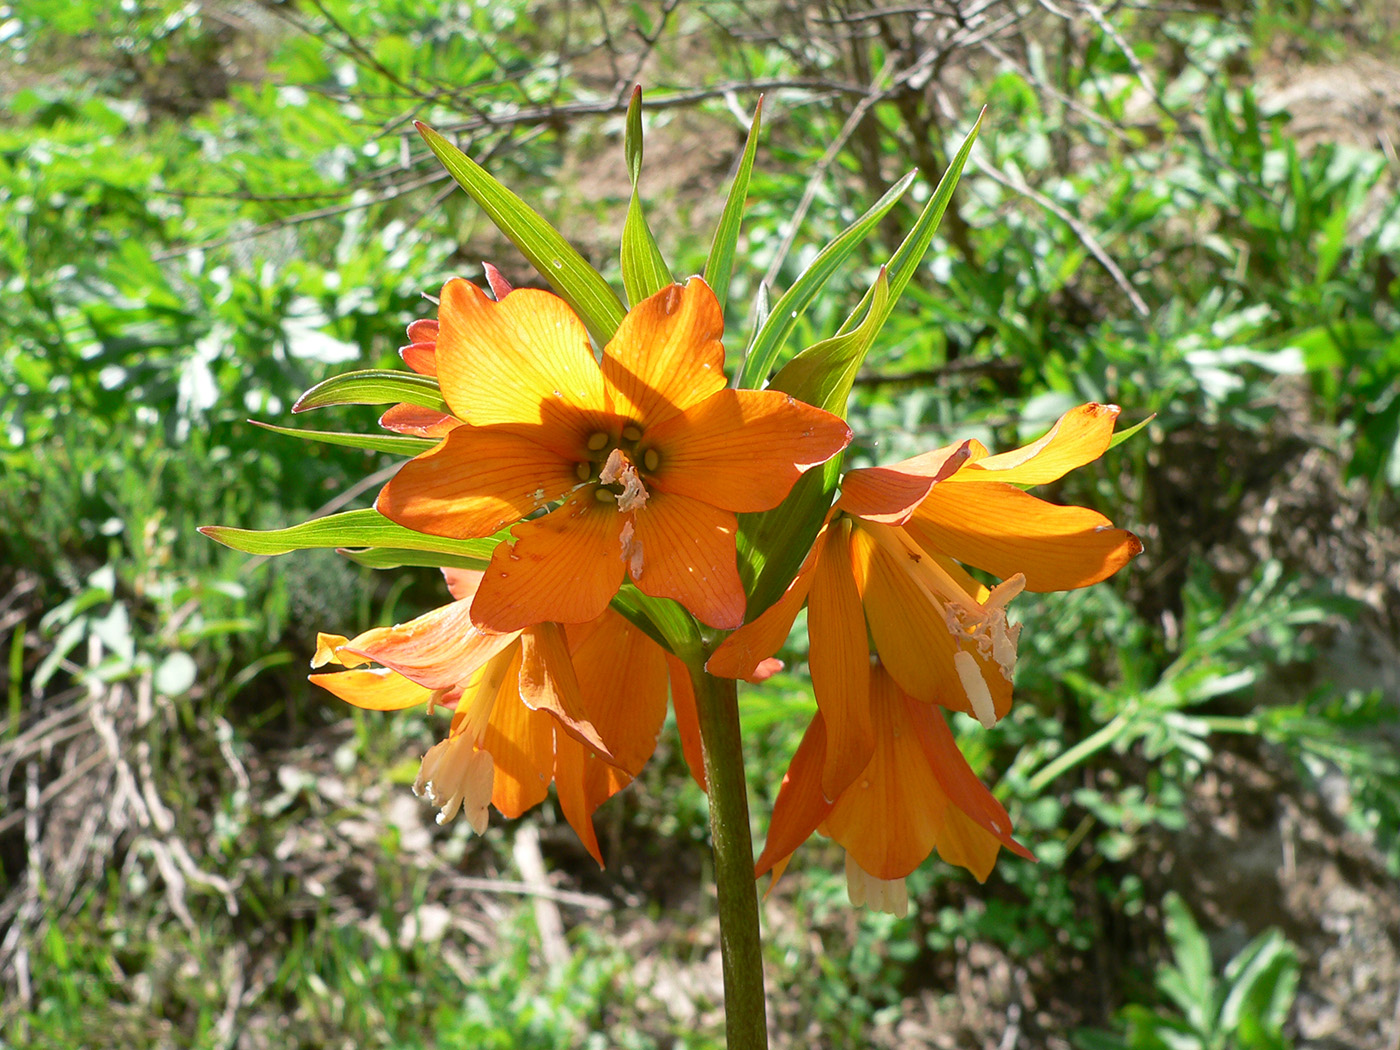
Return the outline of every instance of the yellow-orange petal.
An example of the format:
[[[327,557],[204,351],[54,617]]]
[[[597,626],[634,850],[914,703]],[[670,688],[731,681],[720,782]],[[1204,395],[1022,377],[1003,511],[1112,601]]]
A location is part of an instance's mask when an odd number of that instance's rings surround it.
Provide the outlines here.
[[[496,694],[491,703],[489,719],[476,745],[491,754],[495,764],[492,803],[504,816],[513,819],[545,799],[553,775],[554,757],[555,720],[548,712],[533,710],[522,701],[517,687],[524,653],[517,652],[507,672],[501,676]]]
[[[706,670],[712,675],[745,680],[753,677],[762,663],[780,649],[788,637],[796,617],[806,600],[810,589],[812,576],[829,534],[829,525],[824,525],[794,578],[780,598],[760,615],[728,636],[706,662]]]
[[[826,819],[832,808],[832,803],[823,796],[821,788],[821,771],[825,761],[826,733],[822,715],[817,711],[809,725],[785,775],[776,800],[765,845],[755,867],[756,878],[775,868],[774,885],[780,876],[788,858]]]
[[[436,363],[441,392],[455,416],[478,427],[498,424],[527,426],[538,442],[565,454],[585,447],[589,436],[598,429],[599,421],[607,416],[603,380],[583,323],[561,298],[537,289],[518,289],[496,303],[470,282],[454,278],[444,286],[440,303]]]
[[[446,689],[463,685],[477,669],[516,639],[516,633],[498,634],[479,630],[471,621],[471,598],[465,598],[433,610],[404,624],[378,629],[346,645],[347,650],[379,663],[430,689]]]
[[[593,756],[575,740],[561,732],[556,732],[554,777],[561,810],[584,846],[601,868],[604,864],[592,820],[593,815],[601,804],[628,784],[632,778],[625,772]]]
[[[758,512],[778,506],[804,471],[829,459],[847,446],[852,432],[841,418],[776,391],[723,390],[692,406],[662,424],[646,429],[638,449],[644,460],[655,452],[659,465],[647,473],[652,486],[662,491],[691,497],[734,512]]]
[[[338,651],[349,643],[349,639],[342,635],[317,632],[317,647],[310,664],[313,669],[332,664],[348,667],[359,666],[365,662],[362,658],[358,658],[351,654],[343,654]]]
[[[1004,578],[1023,572],[1027,589],[1038,592],[1073,589],[1096,583],[1115,573],[1142,550],[1142,544],[1134,534],[1112,526],[1108,518],[1086,507],[1052,505],[1011,485],[988,481],[982,484],[945,485],[935,488],[914,512],[903,528],[919,545]]]
[[[346,702],[363,709],[387,711],[400,710],[426,703],[436,691],[420,685],[386,668],[377,668],[309,675],[307,680],[328,690]]]
[[[379,421],[381,427],[402,434],[425,437],[441,438],[463,424],[456,417],[428,408],[405,403],[393,406],[382,415]]]
[[[568,647],[587,715],[611,751],[614,763],[632,776],[638,775],[655,750],[658,733],[665,719],[667,694],[667,669],[664,650],[615,611],[608,609],[594,622],[567,628]]]
[[[1024,858],[1034,860],[1033,854],[1012,837],[1010,819],[1003,806],[977,777],[965,760],[941,711],[905,695],[906,717],[931,769],[949,800],[977,829]],[[971,864],[950,860],[941,842],[938,848],[945,861],[967,867],[982,880],[987,876]],[[985,847],[970,849],[969,854],[979,856],[985,853]],[[995,860],[995,849],[990,856]]]
[[[436,344],[434,331],[434,340],[430,342],[415,342],[399,348],[399,356],[409,368],[416,373],[436,377]]]
[[[403,465],[381,491],[375,506],[380,513],[405,527],[429,534],[458,538],[484,537],[558,499],[579,484],[573,463],[520,436],[503,431],[462,426],[452,430],[439,445]]]
[[[650,596],[675,599],[706,625],[718,628],[736,628],[743,622],[746,597],[737,569],[736,539],[737,523],[733,514],[701,501],[674,494],[653,492],[646,505],[631,516],[632,534],[623,533],[628,572],[638,588]]]
[[[924,702],[935,704],[976,716],[976,712],[960,676],[955,657],[959,651],[969,652],[989,693],[996,719],[1004,716],[1011,706],[1011,684],[990,654],[979,652],[976,646],[963,643],[950,626],[944,602],[931,596],[916,580],[916,564],[905,565],[876,542],[865,528],[853,529],[851,548],[856,580],[875,647],[883,663],[903,691]]]
[[[601,368],[608,387],[613,411],[645,428],[658,423],[725,388],[722,314],[715,296],[703,280],[697,277],[683,285],[673,284],[638,303],[628,313],[604,350]]]
[[[905,522],[916,506],[925,499],[934,486],[958,471],[968,460],[971,454],[970,442],[962,442],[888,466],[852,469],[843,476],[841,484],[842,492],[836,506],[841,510],[871,521],[898,524]]]
[[[835,800],[868,764],[875,745],[869,698],[870,657],[865,619],[853,576],[849,547],[850,519],[838,519],[830,529],[830,536],[813,575],[808,604],[810,647],[809,662],[814,693],[825,724],[827,745],[821,780],[824,798]]]
[[[472,619],[484,630],[507,632],[544,622],[579,623],[595,619],[603,612],[621,584],[625,572],[620,535],[624,523],[613,504],[597,501],[592,485],[571,496],[567,502],[544,517],[518,524],[513,530],[514,540],[497,545],[473,602]]]
[[[868,766],[836,802],[825,821],[825,832],[841,844],[865,872],[885,881],[903,878],[928,857],[938,840],[948,799],[929,765],[910,725],[904,701],[892,678],[880,666],[870,670],[869,696],[876,741]]]
[[[977,481],[983,472],[993,474],[992,479],[1015,485],[1037,485],[1058,479],[1071,470],[1098,459],[1109,446],[1116,420],[1121,410],[1118,406],[1089,403],[1066,412],[1043,437],[1028,445],[1005,453],[978,458],[966,475],[955,478],[958,483]]]
[[[670,681],[672,702],[679,737],[681,741],[683,756],[691,776],[703,792],[708,790],[703,758],[703,747],[698,722],[698,713],[694,692],[687,665],[672,654],[666,653],[665,657]]]
[[[474,597],[484,575],[483,570],[445,567],[441,569],[447,588],[454,599],[460,600]]]
[[[518,683],[520,699],[533,710],[544,710],[554,716],[563,730],[607,761],[616,764],[616,758],[594,724],[579,684],[563,630],[557,623],[541,623],[521,633],[522,655]]]

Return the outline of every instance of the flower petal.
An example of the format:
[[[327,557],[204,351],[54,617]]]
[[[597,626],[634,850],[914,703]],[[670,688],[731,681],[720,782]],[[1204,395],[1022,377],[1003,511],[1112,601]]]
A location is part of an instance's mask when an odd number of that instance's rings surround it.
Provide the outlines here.
[[[486,537],[559,498],[580,484],[572,463],[525,438],[501,430],[462,426],[451,431],[441,444],[406,463],[381,490],[375,509],[400,525],[428,534],[458,538]]]
[[[520,523],[513,530],[514,540],[497,545],[472,607],[473,621],[484,630],[513,631],[542,622],[579,623],[598,618],[616,593],[624,575],[620,534],[624,522],[612,504],[597,501],[590,486],[573,495],[566,503],[544,517]]]
[[[1073,589],[1096,583],[1115,573],[1142,550],[1142,544],[1134,534],[1113,527],[1106,517],[1086,507],[1052,505],[1009,484],[989,483],[936,486],[903,528],[925,550],[942,553],[1004,579],[1019,572],[1025,574],[1027,589],[1038,592]]]
[[[668,669],[671,689],[672,703],[684,759],[692,777],[702,791],[708,791],[703,756],[703,747],[698,722],[698,713],[694,692],[687,665],[672,654],[666,653],[665,657]]]
[[[561,810],[584,846],[600,867],[604,865],[592,820],[593,815],[601,804],[628,784],[632,779],[627,773],[593,757],[573,738],[559,731],[556,735],[554,776]]]
[[[857,585],[863,597],[865,614],[875,646],[886,669],[903,691],[919,700],[975,715],[973,703],[966,691],[954,656],[959,652],[969,652],[982,679],[987,686],[996,718],[1003,717],[1011,705],[1011,682],[1001,672],[992,655],[966,645],[950,623],[950,613],[943,601],[921,586],[915,574],[918,566],[898,559],[876,541],[865,528],[855,528],[852,535],[852,556]]]
[[[715,296],[702,279],[693,277],[685,285],[673,284],[638,303],[628,313],[603,352],[602,371],[613,394],[612,410],[645,428],[658,423],[725,388],[722,314]]]
[[[387,711],[400,710],[426,703],[436,691],[420,685],[386,668],[376,668],[309,675],[307,680],[328,690],[346,702],[363,709]]]
[[[553,772],[556,722],[549,712],[532,709],[522,701],[518,687],[524,651],[517,654],[508,671],[501,677],[499,689],[492,705],[489,718],[477,745],[492,755],[495,764],[492,803],[504,816],[512,820],[545,799]]]
[[[971,454],[970,442],[963,442],[888,466],[852,469],[843,476],[838,509],[871,521],[902,524],[936,484],[957,472],[968,460]]]
[[[825,762],[826,734],[822,715],[817,711],[809,725],[785,775],[776,800],[766,842],[755,868],[756,878],[776,867],[775,884],[787,859],[826,819],[832,808],[832,803],[823,796],[821,788],[821,771]]]
[[[902,879],[927,858],[937,842],[948,800],[913,734],[902,696],[893,679],[879,666],[869,670],[870,711],[874,727],[875,745],[868,764],[854,783],[838,799],[825,821],[825,832],[842,845],[865,872],[882,880]]]
[[[406,365],[414,372],[423,375],[436,377],[436,331],[432,342],[415,342],[399,348],[399,355]]]
[[[541,623],[521,633],[522,655],[518,683],[520,699],[533,710],[543,710],[553,715],[563,730],[613,765],[617,761],[594,724],[578,682],[563,630],[556,623]]]
[[[543,444],[565,454],[586,447],[587,440],[607,415],[603,381],[583,323],[561,298],[538,289],[520,289],[495,302],[472,283],[455,278],[444,285],[439,310],[440,327],[437,344],[437,372],[443,396],[457,417],[473,425],[518,424],[530,427],[529,433]]]
[[[653,754],[667,707],[667,669],[664,650],[620,615],[610,609],[594,622],[567,628],[569,651],[587,713],[621,769],[636,777]]]
[[[852,432],[841,418],[799,401],[782,392],[725,389],[645,432],[638,450],[644,460],[655,452],[660,462],[647,475],[656,489],[694,498],[734,512],[758,512],[778,506],[804,471],[826,461],[846,447]]]
[[[425,407],[404,403],[393,406],[380,417],[379,426],[398,433],[417,436],[440,438],[463,424],[456,417]]]
[[[628,540],[628,570],[637,587],[650,596],[676,599],[703,623],[716,628],[737,628],[743,621],[746,597],[738,572],[735,536],[737,525],[734,514],[698,500],[668,493],[653,493],[645,506],[633,514],[634,533]]]
[[[374,630],[345,646],[349,651],[379,663],[430,689],[449,689],[464,684],[477,669],[516,639],[516,633],[498,634],[479,630],[471,621],[471,599],[465,598],[441,607],[401,625]]]
[[[705,665],[708,672],[716,676],[747,680],[755,675],[765,659],[777,652],[786,641],[796,617],[807,598],[813,574],[829,534],[829,526],[824,526],[815,539],[813,545],[794,578],[780,598],[760,615],[728,636],[715,651]]]
[[[813,576],[808,602],[811,677],[817,704],[826,725],[827,743],[821,784],[824,797],[835,800],[866,767],[875,746],[869,695],[870,658],[865,619],[852,573],[849,546],[849,519],[836,521]]]
[[[975,825],[997,839],[1010,850],[1027,859],[1034,860],[1034,855],[1011,836],[1011,821],[1003,806],[977,777],[965,760],[943,715],[931,706],[905,696],[906,715],[929,764],[951,803]]]
[[[1066,412],[1042,438],[1019,449],[978,459],[974,470],[956,479],[959,483],[980,480],[977,475],[984,471],[993,472],[996,480],[1015,485],[1037,485],[1058,479],[1071,470],[1095,460],[1109,447],[1115,423],[1121,410],[1118,406],[1089,403]]]

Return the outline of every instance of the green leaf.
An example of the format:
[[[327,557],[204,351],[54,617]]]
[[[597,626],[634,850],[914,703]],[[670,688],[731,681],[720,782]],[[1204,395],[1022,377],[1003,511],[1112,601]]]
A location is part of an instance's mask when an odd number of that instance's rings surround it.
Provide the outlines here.
[[[756,388],[762,384],[798,319],[841,264],[870,233],[882,218],[907,191],[917,173],[911,172],[894,185],[877,203],[822,250],[811,264],[778,301],[752,343],[741,372],[740,387]]]
[[[443,399],[436,378],[413,373],[389,370],[364,370],[342,374],[323,381],[304,393],[292,407],[293,413],[329,406],[354,404],[365,405],[393,403],[406,403],[450,414],[450,410]]]
[[[739,567],[749,598],[746,619],[751,620],[778,599],[800,567],[830,507],[839,476],[842,455],[803,474],[780,506],[763,513],[740,515],[738,535]],[[875,281],[873,302],[864,322],[854,330],[813,345],[792,359],[775,377],[770,386],[823,409],[842,415],[855,377],[887,314],[888,282],[884,268]]]
[[[596,270],[545,220],[514,193],[499,182],[442,136],[421,122],[415,122],[415,126],[446,169],[555,290],[578,314],[595,340],[602,346],[611,338],[626,312],[621,300]]]
[[[624,150],[631,181],[631,197],[622,235],[620,257],[623,280],[628,299],[632,306],[674,282],[645,218],[638,189],[643,155],[643,133],[641,113],[641,89],[638,85],[633,92],[627,114]]]
[[[335,445],[413,456],[435,447],[439,442],[434,440],[401,435],[362,434],[350,432],[329,432],[282,427],[250,419],[253,425],[272,432],[305,440]]]
[[[980,129],[985,109],[964,140],[912,228],[888,263],[889,293],[887,312],[892,309],[916,271],[929,246],[959,180]],[[844,333],[855,326],[859,317],[869,317],[868,307],[875,292],[873,285],[841,327],[840,332]]]
[[[203,526],[199,531],[225,546],[256,555],[275,555],[303,549],[354,547],[382,547],[445,553],[486,561],[505,534],[478,539],[460,540],[420,533],[394,523],[373,509],[362,509],[327,516],[283,529],[262,531],[218,526]]]
[[[1157,417],[1154,413],[1145,418],[1137,424],[1125,430],[1115,432],[1107,448],[1111,449],[1123,443],[1143,429]]]
[[[488,564],[490,558],[450,554],[434,551],[411,550],[396,548],[369,548],[363,549],[337,548],[337,552],[356,564],[375,569],[392,569],[404,567],[419,567],[481,569]]]
[[[746,203],[748,187],[758,145],[763,98],[760,94],[742,155],[711,245],[704,271],[704,279],[714,292],[722,312],[726,306],[736,247]]]
[[[663,647],[678,655],[698,652],[700,638],[698,626],[692,616],[675,601],[647,596],[630,583],[624,583],[610,604],[614,609]]]

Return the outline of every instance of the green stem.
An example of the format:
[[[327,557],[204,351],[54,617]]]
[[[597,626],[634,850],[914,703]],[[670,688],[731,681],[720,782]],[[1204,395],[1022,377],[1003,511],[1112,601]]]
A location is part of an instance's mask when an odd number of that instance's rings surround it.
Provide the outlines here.
[[[708,675],[696,661],[689,661],[703,748],[718,899],[728,1050],[767,1050],[765,994],[752,844],[735,681]]]
[[[1046,765],[1028,781],[1028,789],[1033,794],[1039,793],[1059,776],[1098,751],[1110,745],[1129,726],[1129,720],[1125,715],[1120,714],[1089,736],[1068,749]]]

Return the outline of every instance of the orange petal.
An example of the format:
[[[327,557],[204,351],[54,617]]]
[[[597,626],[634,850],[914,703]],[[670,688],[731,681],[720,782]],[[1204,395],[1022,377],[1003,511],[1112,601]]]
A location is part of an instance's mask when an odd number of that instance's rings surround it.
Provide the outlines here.
[[[516,639],[516,633],[498,634],[479,630],[471,621],[470,599],[463,599],[439,608],[404,624],[369,632],[344,648],[381,664],[430,689],[447,689],[464,684],[477,669]]]
[[[452,430],[462,425],[460,420],[449,414],[445,414],[432,409],[404,403],[393,406],[382,415],[379,421],[381,427],[398,433],[416,436],[439,438],[444,437]]]
[[[564,453],[586,448],[588,437],[599,429],[599,420],[607,417],[603,381],[584,325],[563,300],[549,292],[533,289],[519,289],[496,303],[472,283],[455,278],[444,285],[439,310],[440,327],[437,344],[437,372],[443,396],[457,417],[473,425],[524,424],[539,442]]]
[[[706,670],[713,675],[738,679],[750,679],[756,674],[763,661],[779,650],[787,639],[797,615],[808,596],[813,572],[829,535],[829,526],[823,526],[798,572],[781,597],[759,616],[727,637],[707,661]]]
[[[849,518],[837,521],[814,574],[808,601],[810,647],[809,661],[815,697],[826,726],[827,744],[822,773],[822,790],[825,798],[835,800],[866,766],[875,747],[868,694],[870,659],[865,619],[852,573],[849,549]]]
[[[474,597],[484,575],[482,570],[445,567],[441,569],[447,587],[453,598],[459,600]]]
[[[778,506],[804,471],[831,458],[848,445],[851,430],[839,417],[799,401],[780,391],[723,390],[661,424],[645,431],[638,450],[644,460],[655,451],[659,465],[647,475],[658,490],[692,497],[734,512],[758,512]]]
[[[825,821],[833,806],[823,795],[821,788],[821,771],[825,761],[826,735],[822,715],[818,711],[811,721],[785,775],[776,800],[766,842],[755,868],[756,877],[776,867],[774,885],[788,858]]]
[[[431,343],[435,345],[438,337],[439,324],[436,318],[420,318],[409,323],[406,332],[409,343]]]
[[[520,699],[531,709],[546,711],[554,716],[564,731],[614,765],[617,761],[594,724],[578,682],[563,630],[556,623],[541,623],[521,633],[522,659],[518,682]]]
[[[406,365],[413,371],[419,374],[436,377],[436,340],[429,342],[415,342],[399,348],[399,355]]]
[[[401,710],[425,703],[433,696],[434,690],[422,686],[386,668],[378,668],[310,675],[307,680],[328,690],[341,699],[360,708],[385,711]]]
[[[927,761],[910,725],[904,700],[894,682],[881,667],[870,670],[870,708],[875,730],[875,746],[869,762],[857,780],[839,797],[825,821],[825,832],[842,845],[864,871],[882,880],[902,879],[929,856],[938,840],[948,800]]]
[[[976,660],[976,667],[989,690],[996,717],[1002,717],[1011,707],[1011,684],[990,655],[979,652],[975,645],[963,646],[950,628],[944,602],[934,597],[918,581],[916,564],[905,564],[875,542],[868,531],[857,527],[852,534],[852,559],[874,645],[882,661],[902,690],[920,700],[974,715],[974,709],[961,680],[954,655],[966,648]]]
[[[592,857],[602,868],[603,860],[591,818],[601,804],[632,781],[628,774],[592,756],[574,739],[558,731],[556,735],[554,776],[561,810]]]
[[[628,570],[637,587],[649,596],[675,599],[706,625],[719,628],[736,628],[742,623],[747,599],[738,573],[735,534],[738,525],[733,514],[689,497],[654,492],[644,507],[632,514],[634,533],[628,539]]]
[[[496,266],[490,263],[483,262],[483,270],[494,299],[500,301],[513,291],[513,287]]]
[[[905,696],[906,715],[929,765],[950,801],[982,835],[989,835],[1014,852],[1027,859],[1034,860],[1034,855],[1011,836],[1011,820],[1001,804],[975,775],[960,751],[944,716],[931,706]],[[940,855],[950,863],[958,863],[977,874],[978,869],[972,865],[950,859],[940,842]],[[986,852],[984,847],[973,852]],[[979,874],[979,879],[985,879],[985,874]]]
[[[477,744],[479,748],[490,753],[495,764],[492,803],[504,816],[513,819],[544,800],[553,773],[554,757],[555,721],[548,712],[533,710],[521,700],[518,685],[523,656],[523,652],[516,654],[510,668],[502,678],[486,725]]]
[[[1121,410],[1118,406],[1089,403],[1066,412],[1042,438],[1019,449],[979,459],[975,464],[975,469],[955,479],[959,482],[976,481],[982,471],[993,472],[996,480],[1015,485],[1034,485],[1056,480],[1069,471],[1099,458],[1109,446],[1116,420]]]
[[[1096,583],[1115,573],[1142,550],[1142,543],[1130,532],[1114,528],[1106,517],[1088,508],[1052,505],[1009,484],[987,483],[937,486],[914,512],[904,529],[923,549],[942,553],[1004,579],[1023,572],[1029,591],[1068,590]]]
[[[613,411],[645,428],[658,423],[725,388],[723,334],[723,318],[715,296],[702,279],[692,278],[684,286],[673,284],[635,305],[628,313],[603,352],[602,371],[611,391]]]
[[[513,631],[542,622],[579,623],[598,618],[618,590],[624,575],[620,534],[624,523],[612,504],[597,501],[590,486],[573,495],[566,503],[546,516],[515,525],[513,541],[497,545],[473,603],[472,617],[479,627],[495,631]]]
[[[698,722],[698,713],[694,692],[687,665],[672,654],[666,653],[665,657],[669,675],[673,708],[684,759],[692,777],[702,791],[708,791],[703,756],[703,747]]]
[[[847,472],[841,481],[842,492],[837,504],[839,509],[871,521],[902,524],[936,484],[957,472],[968,460],[971,453],[970,443],[963,442],[888,466],[856,469]]]
[[[569,650],[586,710],[601,738],[607,743],[617,765],[632,776],[638,775],[654,751],[667,706],[667,669],[664,649],[610,608],[595,622],[567,629]]]
[[[384,487],[375,505],[379,512],[399,524],[428,534],[460,538],[487,537],[564,495],[580,483],[573,464],[529,440],[508,432],[464,426],[452,430],[441,444],[406,463]]]

